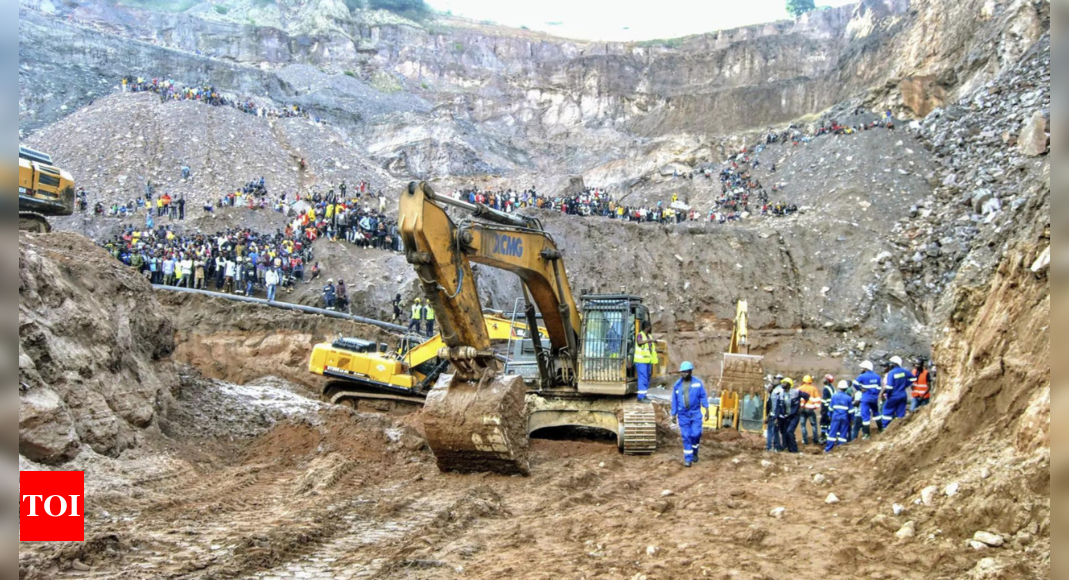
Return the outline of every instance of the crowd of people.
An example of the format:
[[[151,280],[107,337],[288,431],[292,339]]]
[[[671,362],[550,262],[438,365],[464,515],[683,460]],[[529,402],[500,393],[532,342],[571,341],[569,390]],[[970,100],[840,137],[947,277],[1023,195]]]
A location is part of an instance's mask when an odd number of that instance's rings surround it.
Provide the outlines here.
[[[800,428],[804,445],[824,445],[825,453],[863,437],[871,438],[874,430],[882,433],[894,420],[904,418],[930,402],[936,373],[923,358],[917,359],[911,368],[906,368],[901,357],[894,356],[885,363],[880,375],[871,361],[861,363],[862,373],[852,381],[842,380],[837,383],[832,375],[825,376],[821,387],[816,387],[812,376],[805,376],[800,387],[790,378],[778,376],[767,387],[769,394],[766,405],[767,427],[767,451],[799,453],[796,433]]]
[[[157,226],[156,220],[168,216],[173,220],[185,220],[186,198],[165,193],[154,198],[154,187],[147,183],[145,195],[125,204],[116,204],[109,215],[130,217],[144,211],[145,227],[127,226],[121,234],[103,244],[114,257],[139,271],[154,284],[218,291],[249,296],[264,296],[274,302],[280,289],[290,292],[301,282],[311,283],[323,275],[312,253],[312,245],[322,238],[386,251],[402,251],[396,222],[385,215],[385,196],[371,193],[371,186],[365,182],[350,190],[344,182],[338,187],[339,195],[332,189],[326,194],[297,195],[291,204],[284,193],[274,201],[274,210],[289,217],[285,228],[268,235],[248,229],[230,229],[212,234],[178,234],[172,224]],[[247,207],[251,209],[265,209],[272,198],[265,179],[261,177],[222,195],[216,204],[206,203],[204,211],[210,213],[221,207]],[[323,289],[324,308],[348,309],[348,293],[344,281],[331,279]],[[87,195],[80,191],[77,198],[84,207]]]
[[[297,105],[293,105],[279,109],[263,106],[250,99],[241,99],[226,96],[214,86],[210,84],[194,87],[182,87],[172,80],[155,78],[149,79],[133,76],[126,76],[121,79],[122,91],[133,93],[153,93],[158,95],[162,101],[180,101],[187,100],[198,101],[213,106],[224,106],[234,108],[242,112],[260,117],[285,118],[310,118],[318,123],[322,121]]]
[[[866,361],[861,364],[862,373],[852,381],[842,380],[837,383],[832,375],[825,376],[821,387],[817,387],[812,376],[805,376],[800,387],[796,385],[793,379],[779,375],[768,385],[765,408],[766,448],[769,452],[801,453],[796,434],[800,429],[804,445],[822,445],[825,453],[863,437],[871,438],[874,432],[886,430],[893,421],[902,419],[931,402],[935,378],[935,369],[929,370],[927,361],[919,358],[910,369],[905,368],[903,360],[898,356],[888,359],[882,375],[876,373],[872,362]],[[690,467],[699,461],[703,422],[711,420],[710,404],[715,400],[695,373],[695,366],[688,360],[679,366],[679,377],[671,388],[671,417],[678,421],[684,452],[684,466]],[[636,337],[635,368],[657,364],[648,354],[653,349],[641,350],[642,340],[650,340],[647,327]],[[644,401],[643,372],[639,372],[639,400]]]
[[[727,165],[717,174],[711,164],[699,169],[696,175],[710,179],[720,179],[721,192],[707,212],[686,205],[675,194],[667,205],[662,200],[654,204],[629,204],[620,201],[602,188],[586,188],[576,193],[549,197],[540,194],[533,188],[522,190],[483,191],[475,187],[456,191],[453,197],[473,203],[481,203],[507,213],[531,207],[584,217],[599,217],[631,222],[663,224],[704,221],[724,224],[753,215],[776,217],[792,216],[800,211],[796,204],[772,200],[781,190],[781,186],[775,183],[766,189],[756,172],[763,167],[759,156],[771,145],[781,143],[797,146],[806,144],[815,138],[830,135],[849,135],[879,128],[894,129],[894,120],[889,111],[883,119],[849,125],[832,122],[823,124],[810,135],[793,124],[781,132],[769,131],[762,141],[745,148],[727,159]],[[778,168],[775,162],[767,166],[768,174],[774,175]],[[695,173],[689,172],[676,177],[693,181]],[[855,115],[860,116],[862,111],[855,111]]]
[[[245,229],[229,229],[211,234],[202,233],[179,235],[169,226],[152,229],[139,229],[129,225],[121,235],[102,244],[115,258],[135,269],[153,284],[253,296],[260,291],[273,302],[280,288],[290,291],[299,283],[313,281],[321,275],[319,264],[313,261],[311,242],[305,229],[278,231],[274,234],[264,234]]]

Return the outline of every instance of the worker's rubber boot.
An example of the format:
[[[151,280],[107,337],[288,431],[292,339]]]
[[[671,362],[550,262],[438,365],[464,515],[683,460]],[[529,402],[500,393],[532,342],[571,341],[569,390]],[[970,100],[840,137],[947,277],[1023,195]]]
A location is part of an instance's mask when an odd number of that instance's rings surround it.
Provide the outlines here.
[[[685,467],[688,468],[692,467],[692,461],[688,460],[686,460],[684,464]]]
[[[866,425],[862,427],[862,432],[864,440],[865,439],[871,439],[871,427],[867,425]]]
[[[693,463],[698,463],[699,461],[699,448],[698,446],[694,446],[693,461]]]

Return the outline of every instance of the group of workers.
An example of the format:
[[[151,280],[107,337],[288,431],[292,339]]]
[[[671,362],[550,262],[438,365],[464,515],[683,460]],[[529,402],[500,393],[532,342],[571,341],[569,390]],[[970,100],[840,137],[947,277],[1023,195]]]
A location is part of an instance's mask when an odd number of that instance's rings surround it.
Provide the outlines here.
[[[768,451],[800,453],[796,432],[801,431],[804,445],[824,445],[825,454],[863,436],[871,438],[873,422],[879,431],[886,429],[894,420],[906,418],[908,405],[910,413],[930,403],[933,374],[927,369],[927,361],[919,358],[912,370],[905,368],[902,358],[896,356],[889,359],[884,376],[877,374],[873,363],[867,360],[861,364],[862,373],[853,381],[841,380],[836,385],[834,376],[826,375],[822,388],[817,388],[811,376],[805,376],[799,388],[791,378],[779,376],[768,387],[766,406]],[[689,468],[698,461],[703,424],[710,419],[710,397],[703,382],[694,376],[694,364],[685,361],[679,368],[680,377],[671,389],[671,417],[678,422],[684,449],[684,465]],[[649,371],[652,360],[649,353],[657,354],[646,327],[638,336],[635,359],[640,401],[648,400]]]
[[[901,357],[895,356],[886,365],[882,376],[876,372],[873,362],[866,361],[861,364],[862,373],[853,381],[841,380],[836,385],[834,376],[825,376],[822,390],[816,387],[811,376],[804,377],[802,387],[796,388],[793,379],[779,376],[768,387],[769,395],[766,407],[768,420],[767,441],[766,450],[799,453],[796,434],[800,426],[804,445],[824,443],[826,452],[862,437],[871,438],[873,423],[879,431],[885,430],[895,419],[905,419],[908,409],[912,412],[930,403],[932,376],[924,359],[919,359],[911,370],[906,368]]]

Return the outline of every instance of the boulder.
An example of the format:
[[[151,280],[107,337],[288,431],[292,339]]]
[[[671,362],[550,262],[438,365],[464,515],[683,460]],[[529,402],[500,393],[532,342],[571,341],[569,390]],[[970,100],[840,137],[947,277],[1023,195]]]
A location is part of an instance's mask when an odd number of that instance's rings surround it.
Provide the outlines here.
[[[979,531],[974,536],[973,540],[982,543],[987,546],[992,547],[1001,547],[1006,543],[1002,536],[989,532],[983,531]]]
[[[916,528],[915,523],[911,521],[906,523],[903,527],[898,530],[895,535],[898,539],[902,540],[909,539],[915,537],[916,533]]]
[[[934,486],[930,486],[922,490],[921,497],[922,501],[925,506],[930,507],[933,505],[934,499],[938,493],[938,487]]]
[[[1048,153],[1049,137],[1047,131],[1048,118],[1045,116],[1043,111],[1037,111],[1024,125],[1018,138],[1018,144],[1023,154],[1032,157],[1037,157]]]
[[[50,389],[42,387],[31,390],[20,397],[19,424],[19,453],[32,461],[49,464],[61,463],[74,458],[80,450],[81,444],[71,414],[58,395]]]

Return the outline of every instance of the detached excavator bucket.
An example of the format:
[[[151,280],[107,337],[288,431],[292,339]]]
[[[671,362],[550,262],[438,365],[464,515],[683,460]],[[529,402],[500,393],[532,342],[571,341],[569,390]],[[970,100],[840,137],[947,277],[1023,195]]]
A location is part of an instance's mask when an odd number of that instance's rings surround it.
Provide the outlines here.
[[[764,369],[762,356],[725,353],[724,355],[720,387],[722,428],[737,428],[743,431],[759,432],[761,428],[759,419],[755,425],[752,417],[754,401],[763,401],[764,393]],[[759,410],[763,413],[763,404]]]
[[[443,375],[427,396],[423,414],[425,436],[441,471],[465,473],[491,472],[506,475],[529,475],[527,422],[525,410],[526,385],[520,375],[496,375],[488,370],[480,382],[459,380],[453,375]]]

